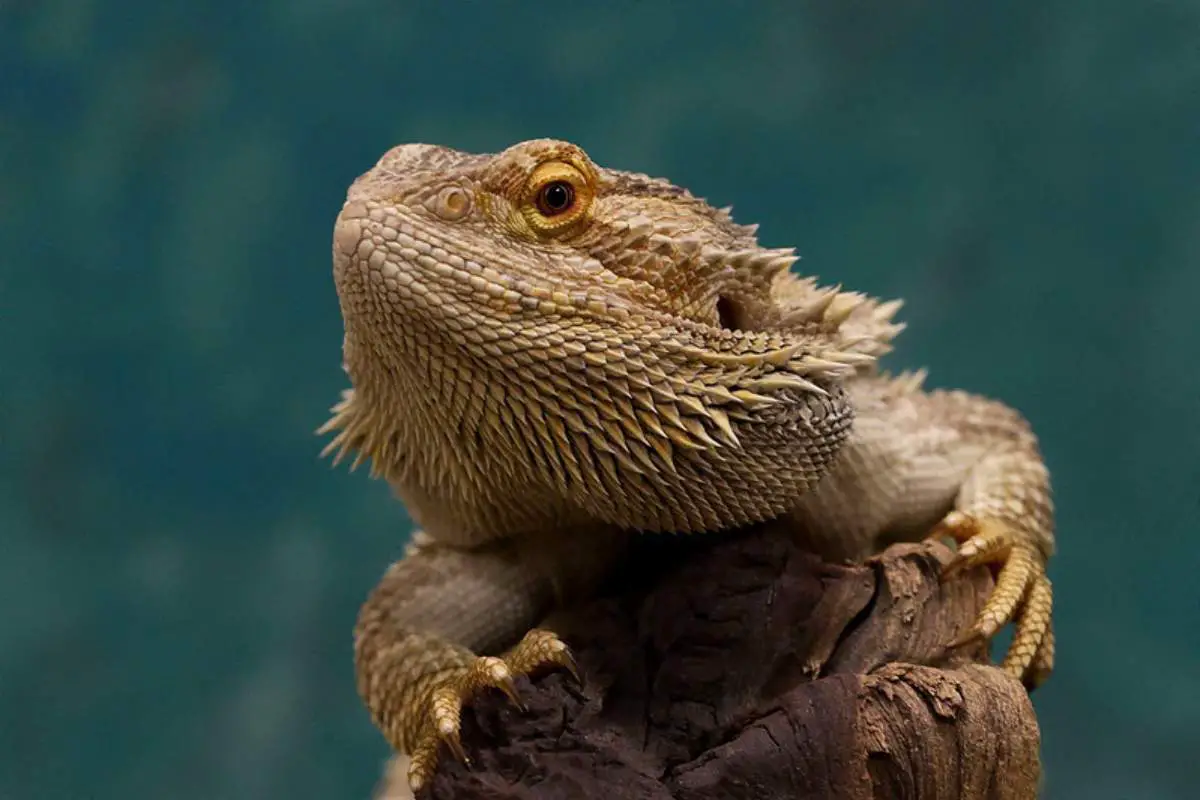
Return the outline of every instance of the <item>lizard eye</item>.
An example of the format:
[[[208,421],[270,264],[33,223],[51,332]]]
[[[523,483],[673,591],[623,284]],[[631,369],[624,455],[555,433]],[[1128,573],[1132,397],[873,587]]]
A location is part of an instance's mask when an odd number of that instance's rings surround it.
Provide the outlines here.
[[[548,161],[537,166],[529,177],[525,190],[522,212],[528,224],[539,234],[552,236],[575,230],[576,224],[585,219],[595,194],[593,186],[581,169],[565,161]]]
[[[568,182],[563,180],[555,180],[546,184],[539,190],[536,201],[539,210],[546,216],[553,216],[563,213],[568,210],[574,201],[575,195],[574,187]]]

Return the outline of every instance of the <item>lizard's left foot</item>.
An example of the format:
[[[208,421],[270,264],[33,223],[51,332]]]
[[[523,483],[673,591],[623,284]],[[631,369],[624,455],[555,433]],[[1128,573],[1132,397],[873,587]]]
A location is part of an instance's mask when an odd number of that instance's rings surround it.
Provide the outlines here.
[[[933,530],[932,537],[950,536],[959,543],[957,557],[942,571],[945,577],[982,564],[998,565],[993,592],[971,628],[951,644],[951,648],[990,638],[1011,620],[1016,624],[1013,639],[1001,668],[1031,689],[1043,683],[1053,669],[1054,653],[1054,637],[1051,620],[1052,604],[1052,587],[1046,573],[1046,557],[1028,535],[1000,520],[976,517],[956,511],[951,513]]]
[[[568,648],[552,631],[533,629],[508,651],[498,657],[478,657],[469,666],[448,675],[432,692],[412,751],[408,774],[409,786],[414,795],[433,777],[438,761],[438,746],[444,743],[461,762],[470,764],[459,737],[462,706],[479,690],[486,687],[499,688],[516,706],[521,707],[513,682],[515,676],[531,674],[544,667],[559,667],[567,670],[576,681],[581,682],[578,669]]]

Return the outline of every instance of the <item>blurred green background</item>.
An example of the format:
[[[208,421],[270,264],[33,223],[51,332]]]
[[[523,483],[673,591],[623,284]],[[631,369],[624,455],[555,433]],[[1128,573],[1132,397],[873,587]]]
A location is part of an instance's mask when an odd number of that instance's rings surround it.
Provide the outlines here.
[[[342,387],[340,321],[330,274],[330,227],[348,184],[393,143],[422,140],[489,152],[537,135],[575,139],[603,164],[668,176],[761,227],[765,244],[798,246],[804,270],[870,293],[906,297],[907,330],[891,367],[929,366],[932,385],[966,387],[1006,398],[1034,421],[1055,479],[1061,549],[1054,565],[1060,667],[1035,700],[1042,719],[1048,798],[1179,798],[1200,796],[1200,300],[1200,5],[1195,2],[868,2],[563,4],[129,0],[0,1],[0,798],[366,798],[387,750],[354,694],[349,636],[358,603],[403,544],[410,522],[383,484],[318,461],[314,430]]]

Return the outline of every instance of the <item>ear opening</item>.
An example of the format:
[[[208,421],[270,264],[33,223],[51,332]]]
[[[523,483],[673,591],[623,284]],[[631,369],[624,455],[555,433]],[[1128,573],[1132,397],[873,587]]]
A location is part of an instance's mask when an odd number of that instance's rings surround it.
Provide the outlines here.
[[[733,331],[744,330],[745,318],[745,311],[737,301],[723,295],[718,297],[716,307],[719,323],[722,328]]]

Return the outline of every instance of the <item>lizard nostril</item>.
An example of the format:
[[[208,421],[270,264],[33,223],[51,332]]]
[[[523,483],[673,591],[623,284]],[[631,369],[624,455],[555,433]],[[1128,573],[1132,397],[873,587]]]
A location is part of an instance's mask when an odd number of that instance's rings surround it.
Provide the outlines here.
[[[427,205],[433,212],[443,219],[450,221],[457,221],[467,216],[471,209],[471,198],[467,191],[459,186],[447,186],[431,198]]]

